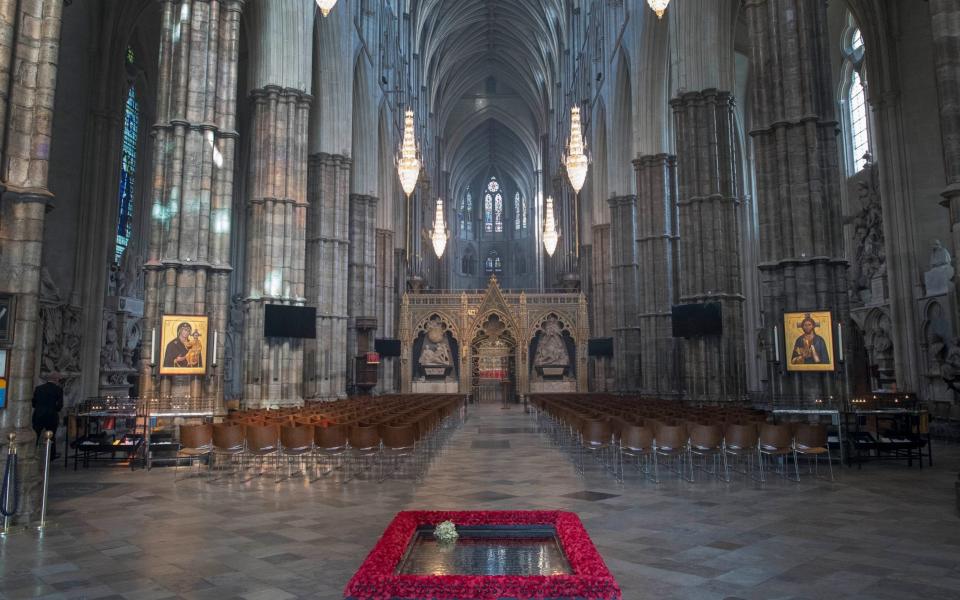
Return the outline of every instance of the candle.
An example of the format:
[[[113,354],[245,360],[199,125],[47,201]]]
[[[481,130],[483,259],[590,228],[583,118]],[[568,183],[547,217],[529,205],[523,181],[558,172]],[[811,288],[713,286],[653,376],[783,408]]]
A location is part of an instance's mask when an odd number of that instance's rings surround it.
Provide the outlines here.
[[[844,362],[844,357],[843,334],[842,323],[838,322],[837,324],[838,344],[838,362]]]
[[[773,326],[774,340],[774,350],[775,362],[779,363],[780,361],[779,335],[777,326]]]
[[[217,351],[218,333],[216,330],[213,332],[212,355],[212,359],[211,364],[215,366],[217,363]]]
[[[150,357],[151,364],[156,364],[156,328],[152,328],[151,334]]]

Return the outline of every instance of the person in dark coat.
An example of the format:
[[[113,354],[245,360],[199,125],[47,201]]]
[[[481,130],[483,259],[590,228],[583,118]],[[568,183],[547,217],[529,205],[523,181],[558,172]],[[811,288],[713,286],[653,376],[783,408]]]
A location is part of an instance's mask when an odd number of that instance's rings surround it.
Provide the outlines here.
[[[53,457],[57,457],[55,438],[60,419],[59,414],[63,407],[63,390],[60,385],[61,377],[58,373],[51,373],[47,378],[47,382],[36,387],[33,394],[32,403],[33,410],[32,419],[32,424],[37,436],[37,446],[39,446],[44,431],[48,430],[54,432],[53,449]]]

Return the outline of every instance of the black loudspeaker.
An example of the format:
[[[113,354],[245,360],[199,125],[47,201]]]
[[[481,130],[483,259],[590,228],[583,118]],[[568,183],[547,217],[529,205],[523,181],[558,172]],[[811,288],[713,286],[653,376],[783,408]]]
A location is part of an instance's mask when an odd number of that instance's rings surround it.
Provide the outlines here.
[[[698,304],[675,305],[672,309],[672,331],[673,337],[682,338],[691,338],[715,336],[722,336],[722,307],[720,303],[702,303]]]
[[[289,338],[316,339],[316,307],[291,306],[272,304],[266,304],[265,308],[264,321],[264,336],[268,338]]]
[[[401,342],[397,339],[387,339],[379,338],[375,340],[375,351],[379,353],[383,357],[401,357]]]
[[[610,357],[614,356],[613,338],[594,338],[588,340],[588,356],[593,357]]]

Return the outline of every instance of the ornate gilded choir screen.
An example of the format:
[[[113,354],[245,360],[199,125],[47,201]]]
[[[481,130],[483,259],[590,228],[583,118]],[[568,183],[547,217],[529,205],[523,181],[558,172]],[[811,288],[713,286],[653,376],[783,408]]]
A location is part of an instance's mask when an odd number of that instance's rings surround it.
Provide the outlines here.
[[[401,388],[404,393],[470,393],[480,380],[496,379],[510,381],[518,393],[556,392],[583,392],[587,390],[587,344],[590,336],[586,298],[582,293],[553,293],[539,294],[501,290],[496,277],[492,275],[487,289],[481,292],[456,292],[403,295],[400,315],[401,363]]]

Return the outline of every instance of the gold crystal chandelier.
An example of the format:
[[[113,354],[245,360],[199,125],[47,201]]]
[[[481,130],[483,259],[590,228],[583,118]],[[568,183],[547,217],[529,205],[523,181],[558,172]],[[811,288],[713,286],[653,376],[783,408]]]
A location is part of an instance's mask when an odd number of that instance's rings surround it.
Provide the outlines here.
[[[557,230],[554,212],[553,202],[553,198],[548,196],[546,200],[546,206],[544,222],[543,241],[545,249],[548,255],[552,257],[557,247],[560,235]]]
[[[568,147],[568,152],[564,159],[564,163],[570,183],[576,193],[580,192],[584,185],[588,170],[589,161],[585,151],[581,122],[580,109],[577,105],[571,108],[571,132]]]
[[[320,10],[323,17],[327,17],[337,2],[337,0],[315,0]]]
[[[409,198],[415,189],[418,181],[421,168],[421,164],[418,158],[414,130],[414,112],[408,108],[405,115],[403,139],[397,166],[402,188]]]
[[[445,223],[443,205],[443,200],[438,198],[436,205],[436,211],[431,238],[435,253],[438,259],[443,255],[448,238],[447,228]]]
[[[648,4],[653,11],[658,15],[658,19],[662,19],[663,16],[669,4],[670,0],[648,0]]]

